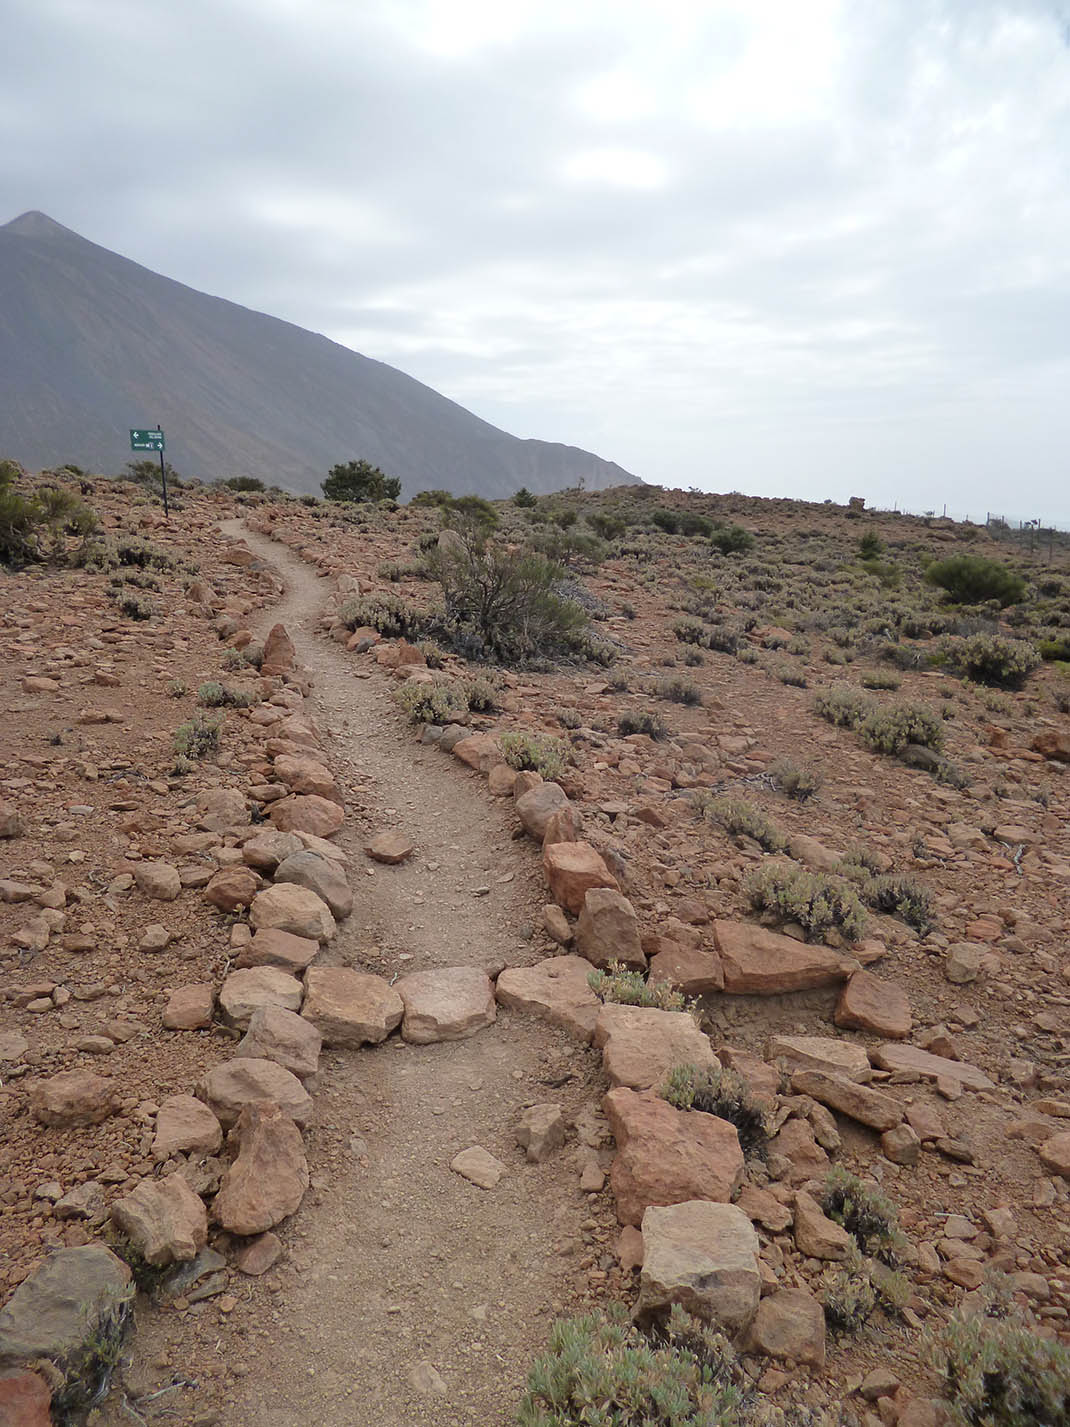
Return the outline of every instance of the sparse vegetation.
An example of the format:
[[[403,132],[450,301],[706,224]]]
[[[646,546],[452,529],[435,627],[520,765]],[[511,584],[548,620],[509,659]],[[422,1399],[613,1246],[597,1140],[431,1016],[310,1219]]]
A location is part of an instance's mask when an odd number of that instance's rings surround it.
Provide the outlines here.
[[[657,741],[667,738],[669,731],[660,715],[651,711],[631,711],[623,714],[618,718],[617,731],[621,738],[637,734],[644,734]]]
[[[821,772],[811,765],[800,764],[789,758],[782,758],[775,761],[769,770],[771,776],[777,789],[793,800],[803,802],[814,796],[821,786],[823,780]]]
[[[950,667],[975,682],[1000,688],[1018,689],[1042,663],[1041,653],[1028,641],[991,634],[976,634],[966,638],[946,641],[944,649]]]
[[[552,736],[521,732],[508,732],[501,735],[500,742],[505,759],[509,766],[520,771],[536,771],[549,781],[557,779],[564,775],[571,750],[568,744]]]
[[[462,719],[469,713],[469,701],[465,690],[457,681],[441,679],[430,682],[406,682],[394,691],[393,697],[413,723],[448,724]]]
[[[743,799],[725,795],[711,798],[707,795],[701,795],[697,801],[697,811],[708,821],[719,824],[729,835],[749,837],[768,852],[780,852],[787,846],[787,839],[784,833],[757,807]]]
[[[681,677],[678,676],[659,680],[656,686],[656,693],[659,698],[689,706],[702,705],[702,690],[695,684]]]
[[[628,969],[617,963],[612,963],[608,971],[596,970],[588,974],[588,983],[595,992],[605,1002],[675,1011],[684,1009],[686,1003],[684,996],[667,982],[650,982],[638,971]]]
[[[894,1265],[897,1249],[902,1245],[902,1236],[898,1227],[898,1214],[892,1202],[876,1187],[871,1187],[841,1166],[835,1165],[826,1177],[821,1204],[824,1213],[850,1233],[862,1254],[872,1256],[889,1265]]]
[[[755,869],[747,879],[746,888],[751,904],[756,910],[772,912],[779,920],[793,922],[802,928],[808,940],[819,940],[833,931],[849,941],[857,941],[864,933],[866,918],[865,911],[854,888],[845,879],[780,863]]]
[[[713,1068],[697,1069],[692,1063],[673,1066],[659,1094],[677,1108],[711,1114],[732,1124],[737,1129],[740,1145],[745,1155],[763,1155],[769,1134],[769,1127],[764,1109],[752,1099],[741,1077],[731,1069]]]
[[[174,734],[174,751],[179,757],[193,760],[202,759],[219,749],[222,720],[213,720],[196,713],[192,719],[180,725]]]
[[[255,702],[257,697],[254,691],[246,689],[240,689],[215,681],[207,681],[199,686],[197,693],[198,704],[210,708],[230,707],[239,708],[246,708]]]
[[[387,476],[383,471],[366,460],[360,459],[334,465],[321,486],[326,500],[338,502],[353,502],[395,500],[401,495],[401,482],[399,478]]]

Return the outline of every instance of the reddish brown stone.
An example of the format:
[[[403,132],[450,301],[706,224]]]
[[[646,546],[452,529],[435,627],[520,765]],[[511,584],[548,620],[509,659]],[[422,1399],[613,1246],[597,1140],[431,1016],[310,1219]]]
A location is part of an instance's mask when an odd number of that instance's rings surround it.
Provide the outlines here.
[[[888,1039],[898,1040],[908,1036],[912,1028],[911,1008],[906,992],[898,983],[881,979],[867,971],[861,970],[854,973],[841,990],[834,1013],[834,1022],[838,1027],[872,1032]]]
[[[619,885],[596,850],[585,842],[561,842],[544,846],[543,853],[544,872],[554,900],[567,911],[576,916],[582,911],[586,894],[591,888],[606,887],[619,891]]]

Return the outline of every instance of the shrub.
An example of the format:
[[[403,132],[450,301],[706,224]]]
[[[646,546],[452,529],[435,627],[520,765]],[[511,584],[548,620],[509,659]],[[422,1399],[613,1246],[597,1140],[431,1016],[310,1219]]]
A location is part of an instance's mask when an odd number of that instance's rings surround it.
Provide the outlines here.
[[[734,1071],[717,1067],[698,1069],[691,1063],[672,1067],[665,1085],[659,1091],[661,1097],[677,1108],[711,1114],[734,1125],[737,1130],[740,1145],[745,1155],[762,1154],[769,1135],[769,1128],[763,1108],[752,1100],[742,1079]]]
[[[360,459],[333,466],[321,487],[327,500],[339,502],[350,502],[396,500],[402,491],[400,478],[386,476],[384,472],[366,460]]]
[[[1048,662],[1060,661],[1070,662],[1070,638],[1054,638],[1038,642],[1037,651],[1043,661]]]
[[[426,508],[441,507],[449,504],[453,497],[451,492],[440,488],[423,490],[414,495],[409,503],[412,508]]]
[[[1021,601],[1025,592],[1025,579],[998,562],[977,555],[960,555],[946,558],[929,566],[925,573],[927,582],[944,590],[951,601],[960,604],[977,604],[992,600],[1004,607]]]
[[[667,982],[648,982],[641,972],[627,969],[618,963],[611,963],[609,971],[597,970],[588,974],[588,984],[603,1001],[635,1006],[675,1011],[683,1009],[686,1003],[684,996]]]
[[[175,569],[176,562],[171,555],[148,542],[132,536],[124,536],[116,544],[114,552],[118,565],[125,567],[136,567],[140,569],[152,568],[162,570]]]
[[[660,715],[654,712],[645,711],[625,712],[619,717],[617,727],[618,734],[621,738],[637,734],[644,734],[657,741],[666,739],[669,735],[669,731]]]
[[[709,631],[706,636],[705,647],[714,652],[720,652],[728,654],[735,654],[739,651],[740,635],[737,631],[727,628],[717,628]]]
[[[394,699],[413,723],[446,724],[457,721],[466,715],[469,709],[468,699],[462,687],[452,680],[436,680],[432,682],[406,682],[394,691]]]
[[[265,488],[264,483],[260,479],[249,476],[237,476],[228,479],[223,482],[224,487],[236,492],[263,492]]]
[[[807,679],[805,674],[789,663],[783,662],[770,665],[770,672],[784,685],[803,688],[807,688]]]
[[[689,618],[683,618],[673,623],[672,629],[678,640],[685,643],[702,646],[706,643],[707,631],[700,620]]]
[[[362,627],[370,627],[385,637],[403,637],[413,639],[418,637],[426,621],[423,615],[399,596],[385,593],[352,597],[343,604],[339,612],[340,620],[352,631]]]
[[[220,741],[221,721],[208,719],[198,714],[189,721],[180,725],[174,734],[174,750],[178,756],[188,759],[199,759],[218,749]]]
[[[949,641],[945,646],[948,662],[955,671],[978,683],[1004,688],[1020,688],[1041,663],[1042,654],[1029,642],[990,634],[977,634],[960,640]]]
[[[856,1253],[837,1271],[827,1278],[822,1303],[826,1322],[831,1329],[844,1333],[858,1332],[865,1324],[877,1307],[877,1296],[862,1257]]]
[[[117,604],[120,612],[137,621],[146,621],[154,616],[157,612],[157,607],[151,599],[144,595],[137,595],[128,590],[123,590],[117,593]]]
[[[437,670],[443,667],[445,655],[441,648],[432,640],[422,640],[415,646],[423,657],[428,668],[433,670]]]
[[[787,846],[787,840],[783,832],[758,808],[743,799],[726,796],[712,797],[706,795],[699,798],[697,805],[699,813],[708,821],[720,824],[729,835],[749,837],[769,852],[780,852]]]
[[[871,702],[861,692],[846,684],[836,684],[818,693],[814,701],[814,711],[836,727],[858,728],[872,707]]]
[[[570,707],[566,707],[559,710],[557,714],[558,720],[564,728],[571,730],[581,727],[583,722],[582,716],[578,710]]]
[[[562,567],[533,553],[520,553],[488,540],[485,531],[470,521],[456,533],[460,538],[446,549],[438,548],[429,558],[430,574],[444,589],[445,617],[436,632],[460,651],[475,657],[492,657],[504,663],[521,663],[566,651],[576,644],[588,621],[582,606],[559,593],[564,574]]]
[[[890,705],[875,708],[865,717],[858,729],[859,734],[865,744],[876,751],[891,755],[899,754],[909,745],[917,745],[938,752],[943,746],[943,731],[941,717],[928,707],[917,705]]]
[[[883,552],[883,545],[878,535],[873,531],[868,531],[860,538],[858,547],[860,557],[864,560],[876,560]]]
[[[711,544],[722,554],[742,553],[751,550],[755,543],[755,537],[742,526],[734,525],[729,527],[715,530],[711,537]]]
[[[776,761],[771,767],[769,771],[777,789],[796,801],[806,801],[816,793],[823,781],[821,773],[811,765],[801,765],[788,758],[783,758]]]
[[[512,501],[517,507],[524,508],[534,508],[538,503],[538,499],[526,487],[522,486],[512,495]]]
[[[683,661],[686,667],[698,667],[705,664],[705,660],[703,655],[697,648],[688,648],[683,655]]]
[[[1066,1427],[1070,1421],[1070,1346],[1040,1336],[1016,1311],[1012,1316],[992,1316],[1000,1311],[989,1290],[985,1312],[955,1311],[937,1341],[935,1355],[943,1370],[953,1420],[960,1427]]]
[[[893,874],[875,876],[862,886],[862,894],[868,904],[876,910],[899,918],[921,934],[925,934],[933,924],[933,900],[929,889],[909,874]]]
[[[252,690],[237,689],[216,681],[207,681],[200,686],[197,693],[198,701],[201,705],[210,708],[227,707],[246,708],[256,701],[256,695]]]
[[[623,517],[607,512],[592,512],[585,515],[586,522],[600,539],[610,541],[617,539],[624,534],[627,528],[627,522]]]
[[[743,1380],[730,1344],[710,1327],[688,1317],[678,1306],[673,1306],[665,1326],[648,1336],[630,1323],[624,1305],[612,1304],[603,1312],[554,1323],[547,1352],[534,1361],[517,1420],[521,1427],[672,1427],[743,1427],[743,1397],[738,1386]]]
[[[746,890],[754,909],[773,912],[781,921],[793,921],[803,928],[808,940],[814,940],[834,931],[850,941],[857,941],[863,934],[866,918],[865,911],[853,887],[844,879],[783,864],[758,868],[747,879]]]
[[[664,508],[660,508],[651,513],[651,521],[656,527],[666,533],[677,533],[679,526],[679,520],[676,512]]]
[[[471,711],[478,713],[486,713],[493,712],[498,706],[499,691],[489,679],[484,677],[480,677],[469,681],[463,686],[468,706]]]
[[[555,780],[564,774],[571,751],[568,744],[552,736],[521,732],[508,732],[501,735],[500,742],[505,759],[509,766],[520,771],[536,771],[548,780]]]
[[[853,1237],[861,1253],[873,1255],[886,1263],[894,1263],[896,1249],[902,1246],[902,1236],[899,1230],[897,1212],[891,1201],[877,1189],[870,1187],[841,1166],[835,1165],[826,1177],[821,1203],[823,1212]]]
[[[659,680],[656,686],[656,693],[658,697],[688,706],[702,705],[702,693],[698,686],[691,682],[680,677]]]
[[[884,671],[877,670],[863,673],[861,679],[861,683],[864,688],[871,690],[895,691],[899,689],[902,681],[897,675]]]

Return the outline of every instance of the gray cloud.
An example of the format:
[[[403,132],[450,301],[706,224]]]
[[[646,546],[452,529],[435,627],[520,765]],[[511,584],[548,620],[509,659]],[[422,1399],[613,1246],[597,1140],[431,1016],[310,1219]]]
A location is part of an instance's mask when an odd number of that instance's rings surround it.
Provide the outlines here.
[[[92,239],[190,284],[305,325],[401,367],[512,431],[589,446],[653,481],[776,494],[847,497],[984,514],[982,507],[1070,520],[1067,482],[1070,277],[1070,95],[1066,14],[1038,0],[918,0],[917,4],[775,0],[543,3],[440,0],[188,0],[181,8],[111,0],[7,0],[0,217],[37,207]]]

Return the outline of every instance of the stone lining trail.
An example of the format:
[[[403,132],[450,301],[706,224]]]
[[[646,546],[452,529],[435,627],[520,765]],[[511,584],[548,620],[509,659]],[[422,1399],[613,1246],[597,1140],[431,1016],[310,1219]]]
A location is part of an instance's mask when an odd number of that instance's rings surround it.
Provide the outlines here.
[[[552,1317],[571,1308],[569,1285],[593,1229],[574,1153],[567,1147],[545,1165],[526,1165],[516,1145],[516,1124],[525,1105],[552,1100],[574,1113],[584,1102],[583,1083],[593,1065],[573,1037],[499,1009],[498,1023],[466,1040],[417,1047],[394,1038],[377,1049],[325,1053],[310,1144],[313,1189],[296,1217],[294,1238],[241,1352],[243,1374],[221,1420],[225,1427],[305,1427],[314,1424],[502,1423],[512,1419],[533,1354],[542,1349]],[[418,744],[400,720],[381,677],[361,679],[355,660],[313,634],[329,586],[286,549],[229,520],[222,527],[280,573],[287,592],[261,616],[259,633],[282,620],[315,684],[310,706],[323,734],[328,763],[346,791],[347,822],[339,840],[347,852],[357,906],[320,959],[394,977],[437,967],[531,962],[537,957],[523,935],[545,898],[536,855],[513,839],[516,815],[487,798],[480,778],[466,778],[453,760]],[[457,1152],[479,1144],[510,1168],[494,1190],[482,1190],[448,1169]],[[401,867],[372,863],[362,851],[369,834],[395,828],[411,836],[418,851]]]

